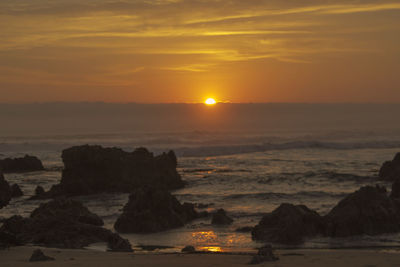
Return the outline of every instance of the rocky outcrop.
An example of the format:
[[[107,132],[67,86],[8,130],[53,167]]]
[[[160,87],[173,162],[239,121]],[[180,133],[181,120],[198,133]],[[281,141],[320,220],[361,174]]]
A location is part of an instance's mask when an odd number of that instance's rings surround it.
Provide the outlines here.
[[[392,161],[390,161],[384,162],[380,169],[379,174],[379,178],[383,180],[391,181],[400,180],[400,153],[397,153]]]
[[[8,183],[5,179],[1,171],[0,173],[0,209],[7,205],[11,199],[12,192],[10,187]]]
[[[264,262],[268,262],[280,260],[279,259],[278,257],[274,255],[272,247],[269,245],[267,245],[259,249],[257,254],[253,256],[253,257],[249,264],[260,264]]]
[[[30,262],[47,261],[53,261],[56,260],[52,257],[47,256],[39,249],[35,249],[29,260]]]
[[[40,171],[44,170],[44,168],[42,162],[37,157],[33,156],[26,155],[22,158],[8,158],[0,160],[0,168],[4,173],[19,172],[23,172]]]
[[[38,245],[49,247],[68,248],[82,248],[96,242],[108,242],[114,234],[109,230],[102,228],[103,222],[98,216],[92,213],[78,201],[67,199],[57,199],[50,202],[42,204],[32,212],[29,218],[24,218],[20,216],[14,216],[4,221],[3,225],[0,229],[0,233],[4,233],[15,236],[15,239],[21,244],[25,244],[32,243]]]
[[[224,209],[218,209],[212,216],[211,224],[216,225],[228,225],[233,223],[233,219],[229,217]]]
[[[136,189],[129,197],[129,202],[123,207],[123,212],[117,220],[114,227],[118,232],[127,233],[150,233],[162,231],[183,226],[186,223],[198,217],[193,204],[185,203],[183,205],[173,196],[166,190],[158,187],[157,187],[144,186]]]
[[[107,242],[108,248],[110,251],[121,252],[133,252],[133,250],[130,243],[127,239],[124,239],[119,235],[115,233],[112,233],[108,238]]]
[[[23,192],[22,191],[18,185],[19,184],[13,184],[11,187],[11,196],[12,198],[19,197],[23,196]]]
[[[322,234],[324,233],[324,225],[322,217],[316,212],[309,209],[303,205],[282,204],[276,209],[262,218],[258,225],[256,225],[252,231],[252,236],[255,240],[286,244],[299,244],[303,242],[305,237],[310,237]]]
[[[194,247],[190,245],[187,245],[189,246],[184,246],[186,247],[182,248],[181,252],[186,253],[195,253],[196,251],[195,247]]]
[[[177,160],[175,155],[172,151],[155,156],[144,148],[139,148],[132,152],[126,152],[118,148],[104,148],[100,146],[92,146],[87,145],[72,147],[63,151],[62,156],[64,167],[60,184],[53,186],[50,191],[46,193],[47,197],[51,197],[61,195],[81,195],[108,192],[125,192],[129,193],[133,190],[144,185],[148,185],[164,187],[168,189],[175,189],[183,187],[184,184],[176,169],[177,165]]]
[[[396,202],[387,196],[386,188],[378,186],[366,186],[361,188],[357,191],[351,194],[339,202],[325,217],[326,223],[327,235],[333,237],[342,237],[367,234],[368,235],[374,235],[400,231],[400,215],[398,206]]]

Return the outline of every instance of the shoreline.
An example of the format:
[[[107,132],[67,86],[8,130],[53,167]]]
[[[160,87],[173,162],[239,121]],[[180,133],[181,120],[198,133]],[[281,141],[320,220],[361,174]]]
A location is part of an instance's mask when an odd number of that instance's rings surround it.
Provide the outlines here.
[[[195,267],[214,266],[243,266],[248,264],[254,254],[242,254],[226,252],[218,253],[196,253],[192,254],[176,253],[141,253],[107,252],[84,249],[68,249],[46,248],[35,246],[21,246],[3,250],[0,250],[0,259],[2,267],[46,266],[92,266],[96,267],[109,266],[156,266],[161,264],[165,266],[191,266]],[[306,267],[321,266],[327,267],[334,266],[360,266],[365,267],[380,266],[398,266],[400,262],[400,248],[395,249],[279,249],[274,252],[280,259],[274,262],[264,262],[258,266],[279,266],[283,267],[290,266],[302,266]],[[40,262],[32,263],[29,259],[34,249],[39,248],[47,255],[55,258],[55,261]]]

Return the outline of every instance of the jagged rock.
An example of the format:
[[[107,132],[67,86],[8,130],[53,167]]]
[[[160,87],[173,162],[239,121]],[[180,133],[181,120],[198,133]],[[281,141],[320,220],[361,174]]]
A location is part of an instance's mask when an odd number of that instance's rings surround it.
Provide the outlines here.
[[[39,249],[35,249],[33,253],[29,260],[30,262],[45,261],[51,261],[55,260],[54,258],[44,255],[44,253]]]
[[[233,221],[233,219],[228,216],[227,215],[225,210],[223,209],[218,209],[217,212],[212,215],[212,219],[211,224],[218,225],[228,225],[232,223]]]
[[[0,172],[0,209],[7,205],[11,199],[11,196],[12,192],[10,187],[8,183],[5,179],[2,172]]]
[[[13,184],[11,187],[11,196],[12,198],[19,197],[23,196],[23,192],[22,191],[18,185],[19,184]]]
[[[400,180],[400,153],[397,153],[392,161],[388,161],[384,162],[379,172],[379,178],[383,180],[391,181]]]
[[[93,225],[100,226],[104,225],[103,220],[97,215],[91,212],[80,202],[75,200],[69,199],[56,199],[56,200],[41,204],[39,207],[32,212],[30,217],[34,219],[40,219],[40,220],[53,217],[61,220],[75,222],[83,223]]]
[[[357,191],[351,194],[339,202],[325,217],[327,224],[327,235],[334,237],[342,237],[367,234],[368,235],[374,235],[400,231],[400,215],[397,203],[387,196],[386,188],[378,186],[366,186],[361,188]]]
[[[44,170],[44,168],[42,162],[38,158],[33,156],[25,155],[25,157],[21,158],[8,158],[1,160],[0,161],[0,168],[3,172],[7,173],[14,172],[22,172],[39,171]]]
[[[182,248],[181,252],[188,253],[192,253],[196,252],[195,248],[193,246],[187,245],[189,246],[184,246],[186,247]]]
[[[62,173],[62,178],[60,184],[53,186],[50,191],[45,194],[49,197],[61,195],[81,195],[108,192],[125,192],[129,193],[133,190],[144,185],[148,185],[164,187],[168,189],[175,189],[183,187],[184,184],[176,169],[177,165],[177,160],[173,151],[156,156],[151,153],[145,148],[139,148],[132,152],[126,152],[118,148],[104,148],[100,146],[93,146],[86,145],[72,147],[63,151],[62,156],[65,168]]]
[[[24,218],[20,216],[14,216],[4,221],[3,225],[0,229],[0,233],[9,233],[15,236],[19,243],[24,244],[31,243],[42,246],[64,248],[83,248],[92,243],[101,242],[107,242],[113,234],[110,230],[105,229],[100,226],[104,223],[98,216],[92,213],[78,201],[67,199],[57,199],[50,202],[42,204],[32,212],[30,218]]]
[[[43,187],[41,186],[37,186],[35,189],[35,196],[33,198],[37,197],[41,198],[40,197],[45,195],[45,191]]]
[[[252,261],[251,259],[250,264],[260,264],[264,262],[267,262],[276,261],[280,259],[274,255],[272,247],[271,248],[270,244],[259,249],[257,255],[253,256]]]
[[[149,233],[162,231],[183,226],[186,223],[198,217],[193,204],[186,203],[182,205],[179,201],[166,190],[156,187],[145,186],[135,190],[129,197],[129,202],[123,207],[123,212],[117,220],[114,227],[118,232],[127,233]]]
[[[303,205],[295,205],[284,203],[272,212],[264,216],[261,220],[258,225],[256,225],[252,231],[252,237],[256,240],[263,241],[286,244],[299,244],[303,242],[305,237],[312,237],[324,233],[324,224],[321,216],[316,212],[311,210]]]
[[[130,243],[127,239],[124,239],[119,235],[115,233],[111,234],[113,235],[110,235],[107,241],[108,248],[110,251],[123,252],[133,252],[133,250]]]

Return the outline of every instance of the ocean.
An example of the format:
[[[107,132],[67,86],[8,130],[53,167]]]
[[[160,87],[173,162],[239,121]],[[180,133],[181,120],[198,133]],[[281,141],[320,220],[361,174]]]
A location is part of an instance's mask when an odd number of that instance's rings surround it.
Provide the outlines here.
[[[8,206],[0,210],[0,219],[16,214],[26,216],[43,201],[29,199],[38,184],[47,189],[60,181],[62,168],[61,151],[73,145],[92,144],[121,147],[128,152],[143,145],[155,154],[173,149],[178,157],[178,170],[187,184],[185,188],[171,192],[182,202],[188,202],[208,204],[207,211],[211,212],[223,207],[234,220],[232,225],[225,227],[211,226],[210,218],[193,221],[184,227],[160,233],[140,235],[134,234],[122,234],[136,247],[153,245],[165,247],[152,252],[162,252],[178,251],[186,245],[192,245],[201,250],[246,252],[260,246],[257,242],[252,241],[250,233],[241,233],[234,231],[239,227],[256,225],[264,214],[272,211],[282,203],[304,204],[324,215],[344,197],[365,185],[382,184],[390,190],[391,184],[378,180],[378,171],[384,161],[391,160],[400,149],[400,105],[392,104],[218,104],[214,109],[197,104],[162,104],[158,105],[86,103],[73,104],[64,103],[36,104],[0,105],[0,122],[4,131],[0,132],[0,157],[15,157],[27,154],[38,156],[42,160],[46,170],[41,172],[5,174],[6,181],[19,184],[25,196],[12,200]],[[400,233],[376,236],[360,236],[348,238],[316,238],[307,240],[300,248],[387,247],[400,246]],[[103,218],[106,227],[111,229],[128,198],[128,194],[103,194],[78,197],[89,209]],[[105,244],[95,244],[89,249],[105,249]],[[274,247],[285,247],[275,243]]]

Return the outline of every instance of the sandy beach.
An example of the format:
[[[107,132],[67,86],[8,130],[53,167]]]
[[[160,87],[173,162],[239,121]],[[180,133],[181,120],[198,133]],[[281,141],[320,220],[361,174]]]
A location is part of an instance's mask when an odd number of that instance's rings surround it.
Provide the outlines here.
[[[252,256],[248,255],[206,254],[151,254],[125,253],[106,252],[86,250],[73,250],[46,248],[41,248],[45,254],[55,258],[55,261],[41,262],[28,262],[32,252],[37,247],[23,246],[0,251],[0,261],[2,267],[39,266],[94,266],[98,267],[107,266],[121,267],[128,266],[191,266],[195,267],[212,266],[243,266],[248,264]],[[274,266],[278,267],[295,266],[305,266],[310,267],[317,266],[332,267],[336,266],[369,267],[377,266],[381,267],[390,266],[400,266],[400,249],[363,249],[359,250],[353,249],[325,250],[312,249],[307,250],[278,250],[274,253],[279,256],[280,260],[273,262],[266,262],[257,266]]]

